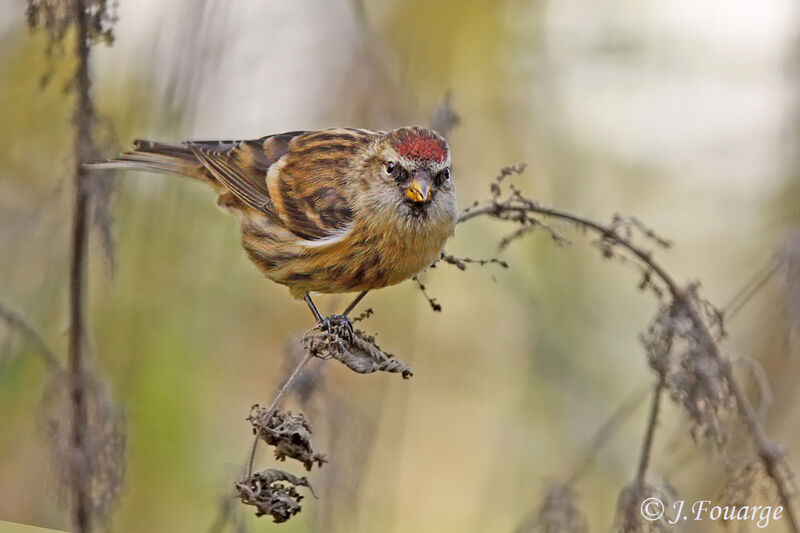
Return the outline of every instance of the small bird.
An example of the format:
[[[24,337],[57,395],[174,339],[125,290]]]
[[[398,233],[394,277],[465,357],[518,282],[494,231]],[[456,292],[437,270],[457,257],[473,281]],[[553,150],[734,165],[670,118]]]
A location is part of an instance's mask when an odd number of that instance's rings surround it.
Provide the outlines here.
[[[347,315],[368,291],[399,283],[431,265],[439,256],[447,239],[453,234],[458,214],[452,177],[450,148],[444,138],[433,130],[420,127],[405,127],[386,132],[344,128],[287,132],[244,141],[187,141],[176,145],[137,139],[132,150],[114,159],[89,165],[93,168],[133,169],[186,176],[209,184],[218,194],[217,205],[237,216],[241,226],[242,244],[251,261],[271,280],[288,287],[292,296],[305,299],[315,318],[324,328],[343,327],[352,334],[352,326]],[[361,291],[343,314],[322,318],[309,293],[342,293]]]

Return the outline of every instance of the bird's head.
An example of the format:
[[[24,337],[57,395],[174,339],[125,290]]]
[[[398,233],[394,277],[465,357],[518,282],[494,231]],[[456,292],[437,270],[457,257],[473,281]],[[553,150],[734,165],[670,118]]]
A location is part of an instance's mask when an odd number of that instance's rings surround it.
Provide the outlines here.
[[[410,214],[421,216],[431,211],[455,204],[455,193],[450,171],[451,160],[449,146],[442,136],[432,130],[419,127],[405,127],[386,132],[379,140],[375,160],[376,170],[381,180],[393,194],[395,202],[403,204]]]

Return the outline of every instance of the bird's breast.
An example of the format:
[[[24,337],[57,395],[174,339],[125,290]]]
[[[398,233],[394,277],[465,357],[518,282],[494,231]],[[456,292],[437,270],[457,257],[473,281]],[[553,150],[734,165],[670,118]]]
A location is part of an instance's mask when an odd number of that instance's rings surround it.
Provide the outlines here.
[[[288,286],[294,296],[301,297],[307,292],[335,293],[371,290],[402,282],[429,266],[437,259],[448,237],[452,234],[455,221],[455,214],[438,221],[430,217],[416,219],[407,217],[379,216],[357,219],[345,238],[327,245],[310,247],[299,245],[297,239],[289,243],[281,238],[270,240],[283,234],[284,230],[265,228],[249,225],[243,227],[243,243],[251,258],[271,280]]]

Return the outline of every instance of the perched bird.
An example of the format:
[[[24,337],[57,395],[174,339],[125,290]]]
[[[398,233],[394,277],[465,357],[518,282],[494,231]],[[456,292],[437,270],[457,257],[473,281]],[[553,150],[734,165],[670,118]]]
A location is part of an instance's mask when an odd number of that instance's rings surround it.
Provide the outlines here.
[[[181,175],[203,181],[218,193],[217,205],[237,216],[241,226],[242,244],[249,257],[269,279],[287,286],[294,297],[304,298],[318,322],[330,328],[332,321],[353,330],[346,316],[369,290],[396,284],[417,274],[438,258],[447,238],[453,234],[457,216],[455,189],[450,173],[451,157],[448,143],[435,131],[419,127],[405,127],[386,132],[343,128],[282,133],[244,141],[189,141],[176,145],[137,139],[132,150],[112,160],[89,165],[95,168],[126,168]],[[339,293],[362,292],[343,314],[323,319],[312,302],[310,292]]]

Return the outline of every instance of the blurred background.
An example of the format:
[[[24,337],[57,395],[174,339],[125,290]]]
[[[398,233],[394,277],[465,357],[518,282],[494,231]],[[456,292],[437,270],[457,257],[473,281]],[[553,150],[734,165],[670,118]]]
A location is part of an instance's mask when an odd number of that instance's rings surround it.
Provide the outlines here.
[[[385,129],[428,122],[448,92],[461,121],[450,136],[460,207],[488,197],[488,185],[502,166],[525,160],[529,170],[512,180],[532,198],[606,222],[616,213],[635,215],[676,245],[657,256],[679,281],[701,280],[705,296],[722,307],[761,269],[800,223],[799,141],[800,11],[791,0],[707,2],[401,0],[269,0],[120,0],[113,47],[97,46],[92,69],[101,140],[110,156],[138,137],[163,140],[251,138],[282,131],[340,126]],[[536,511],[550,484],[570,477],[601,426],[623,402],[655,383],[638,339],[658,307],[653,298],[637,290],[637,273],[601,258],[580,235],[556,224],[576,244],[559,248],[543,233],[516,242],[502,255],[511,268],[473,267],[462,273],[443,264],[423,276],[428,289],[444,309],[435,314],[412,281],[371,294],[362,306],[376,311],[363,327],[416,371],[409,382],[388,374],[356,375],[334,362],[315,362],[309,371],[317,377],[309,397],[289,399],[311,419],[316,446],[331,462],[308,475],[320,499],[306,498],[303,513],[280,527],[238,505],[232,520],[253,530],[318,531],[513,531]],[[246,416],[253,403],[268,404],[286,373],[293,339],[312,325],[307,307],[262,277],[241,251],[236,220],[215,208],[215,196],[199,184],[158,174],[120,174],[113,207],[114,267],[102,251],[100,233],[92,234],[90,313],[92,358],[127,417],[127,482],[111,523],[117,531],[204,531],[214,523],[248,452],[252,434]],[[64,93],[73,64],[69,58],[47,59],[45,37],[26,30],[23,1],[0,1],[0,300],[23,312],[60,354],[65,352],[71,173],[71,96]],[[31,348],[6,328],[0,328],[0,519],[66,530],[70,521],[54,497],[39,408],[48,372]],[[798,279],[777,275],[729,324],[728,353],[755,358],[762,364],[775,396],[765,420],[770,435],[785,445],[791,464],[799,465]],[[591,530],[610,529],[619,492],[634,476],[649,401],[643,399],[600,448],[574,488]],[[724,459],[691,437],[683,412],[668,404],[657,434],[651,476],[668,480],[685,499],[713,499],[725,483]],[[462,225],[446,249],[459,256],[492,257],[508,227],[481,218]],[[328,312],[342,309],[349,296],[322,296],[317,303]],[[275,465],[262,447],[256,468]],[[300,475],[300,464],[279,465]]]

